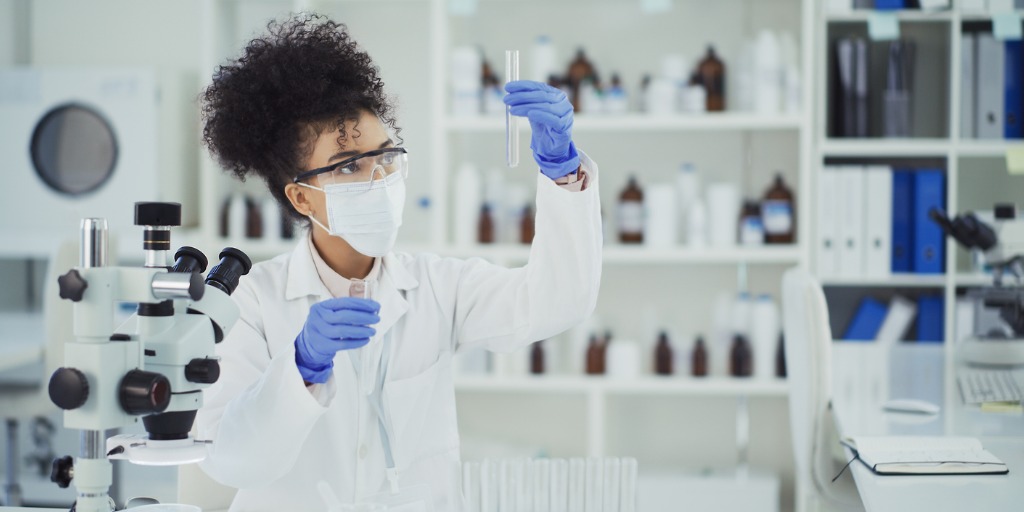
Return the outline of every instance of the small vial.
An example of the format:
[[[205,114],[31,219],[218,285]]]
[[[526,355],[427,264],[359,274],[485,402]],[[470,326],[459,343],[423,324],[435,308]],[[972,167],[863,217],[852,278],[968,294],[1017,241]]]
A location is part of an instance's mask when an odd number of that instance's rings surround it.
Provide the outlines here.
[[[508,167],[513,168],[517,167],[519,163],[519,140],[518,119],[511,114],[511,107],[506,105],[506,159]],[[518,50],[507,50],[505,53],[506,83],[519,80],[519,54]]]

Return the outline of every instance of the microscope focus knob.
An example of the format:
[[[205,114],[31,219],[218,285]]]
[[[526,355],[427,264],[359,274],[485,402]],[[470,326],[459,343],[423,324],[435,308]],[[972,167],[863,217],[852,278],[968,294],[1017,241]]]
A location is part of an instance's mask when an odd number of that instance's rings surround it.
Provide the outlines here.
[[[48,389],[51,401],[60,408],[66,410],[77,409],[86,403],[89,393],[89,387],[88,378],[79,370],[74,368],[60,367],[51,376]]]
[[[219,379],[220,371],[219,362],[214,359],[201,359],[197,358],[190,361],[185,368],[185,373],[186,379],[190,382],[200,384],[213,384]]]
[[[75,302],[81,301],[88,284],[82,277],[77,270],[73,269],[58,278],[59,290],[59,295],[62,299],[66,299]]]
[[[50,479],[52,482],[57,483],[60,488],[68,488],[73,478],[74,469],[73,466],[73,459],[69,456],[54,459],[52,465]]]

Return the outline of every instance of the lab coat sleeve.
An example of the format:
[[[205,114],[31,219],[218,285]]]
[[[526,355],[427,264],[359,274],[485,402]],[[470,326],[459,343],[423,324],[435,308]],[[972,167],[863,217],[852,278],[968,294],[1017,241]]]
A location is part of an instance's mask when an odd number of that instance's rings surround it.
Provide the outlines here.
[[[536,205],[535,235],[527,265],[521,268],[507,269],[476,258],[464,261],[458,274],[454,310],[454,331],[458,350],[482,346],[494,351],[505,352],[513,351],[527,344],[546,339],[565,331],[586,319],[595,309],[600,284],[602,260],[602,229],[597,165],[581,152],[581,162],[589,181],[584,191],[570,191],[560,187],[544,175],[538,173]]]
[[[271,356],[260,320],[260,309],[256,292],[244,279],[232,296],[240,307],[241,317],[216,350],[221,359],[221,377],[204,395],[204,405],[196,418],[200,438],[213,441],[201,466],[212,478],[225,485],[238,488],[265,486],[278,479],[293,468],[302,445],[318,420],[326,410],[324,403],[329,403],[329,397],[319,399],[315,396],[334,390],[330,383],[322,390],[308,390],[298,372],[293,345]]]

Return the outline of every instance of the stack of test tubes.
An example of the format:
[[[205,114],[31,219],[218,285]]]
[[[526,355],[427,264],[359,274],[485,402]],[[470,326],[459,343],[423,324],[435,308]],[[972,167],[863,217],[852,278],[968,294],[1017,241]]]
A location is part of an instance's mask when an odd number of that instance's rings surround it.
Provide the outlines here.
[[[464,463],[462,468],[463,512],[636,512],[637,460],[632,458],[575,458],[571,459],[506,459]]]

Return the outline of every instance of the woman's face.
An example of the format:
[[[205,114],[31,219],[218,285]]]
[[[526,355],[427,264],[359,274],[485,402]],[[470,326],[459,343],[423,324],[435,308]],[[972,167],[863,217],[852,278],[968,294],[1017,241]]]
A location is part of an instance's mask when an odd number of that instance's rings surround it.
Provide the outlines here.
[[[358,120],[345,122],[345,138],[339,139],[340,133],[338,129],[323,132],[316,139],[313,150],[304,167],[303,172],[321,168],[369,151],[394,146],[394,142],[390,137],[384,125],[378,117],[368,111],[363,111]],[[307,216],[312,215],[324,225],[328,225],[326,214],[326,199],[323,192],[294,184],[290,184],[285,187],[287,195],[298,212]],[[324,185],[318,176],[314,176],[304,182],[309,185],[320,188]]]

